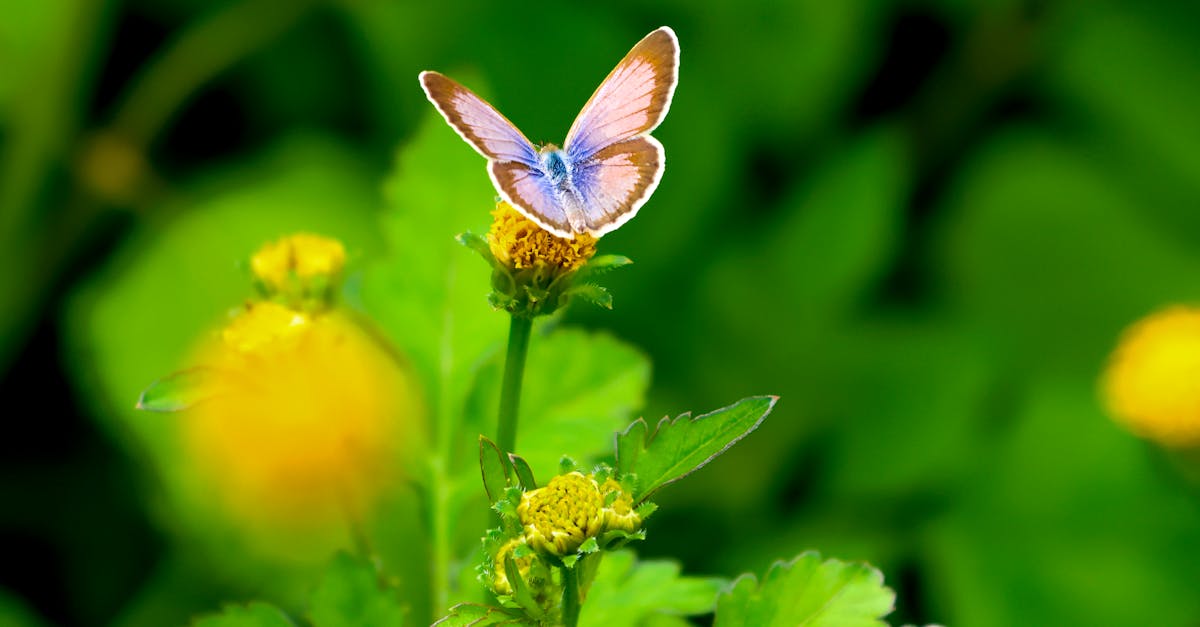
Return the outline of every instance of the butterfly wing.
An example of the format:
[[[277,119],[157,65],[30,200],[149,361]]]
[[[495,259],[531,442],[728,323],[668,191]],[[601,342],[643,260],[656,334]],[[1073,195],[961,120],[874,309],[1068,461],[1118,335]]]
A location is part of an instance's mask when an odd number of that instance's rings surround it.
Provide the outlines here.
[[[650,132],[660,124],[668,111],[678,79],[679,46],[674,30],[663,26],[649,34],[631,49],[600,85],[579,114],[568,133],[564,147],[572,161],[579,163],[610,144]]]
[[[560,237],[569,239],[574,237],[574,233],[560,200],[561,196],[556,191],[547,174],[539,167],[532,167],[516,162],[491,161],[489,165],[489,173],[494,185],[504,200],[546,230]]]
[[[436,72],[421,72],[420,81],[427,96],[453,129],[469,144],[489,160],[488,171],[494,186],[503,199],[544,228],[562,237],[573,237],[566,215],[543,167],[536,149],[514,125],[484,100],[455,81]]]
[[[536,149],[512,123],[481,98],[455,81],[437,72],[425,71],[418,76],[427,97],[456,132],[479,153],[491,160],[516,162],[535,168],[539,162]]]
[[[651,136],[640,136],[610,144],[597,151],[585,161],[575,165],[573,180],[590,233],[598,237],[617,228],[633,217],[657,187],[663,171],[664,153],[662,145]]]

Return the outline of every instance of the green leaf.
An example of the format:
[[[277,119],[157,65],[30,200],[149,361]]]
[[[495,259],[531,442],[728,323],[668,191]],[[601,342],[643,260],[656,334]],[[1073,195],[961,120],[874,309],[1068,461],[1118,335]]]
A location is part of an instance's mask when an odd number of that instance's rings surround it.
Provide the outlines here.
[[[580,627],[599,627],[609,625],[637,625],[656,615],[674,615],[679,616],[703,614],[713,611],[717,594],[727,582],[718,578],[681,577],[679,564],[672,561],[637,561],[632,551],[619,551],[605,555],[587,595],[580,617]]]
[[[549,477],[558,474],[560,458],[567,453],[587,466],[610,451],[611,433],[627,425],[643,402],[649,382],[650,366],[648,359],[637,349],[606,334],[559,328],[548,334],[539,331],[544,327],[536,327],[530,343],[522,394],[516,451],[526,460],[534,476]],[[489,433],[494,431],[503,355],[495,355],[478,373],[468,413],[475,421],[467,426],[469,431]]]
[[[758,627],[791,627],[797,625],[812,627],[885,627],[887,623],[882,620],[894,607],[895,593],[883,585],[883,576],[879,571],[865,564],[851,564],[832,559],[822,562],[819,553],[809,551],[788,562],[776,561],[760,583],[753,574],[743,574],[718,597],[715,625],[754,625]]]
[[[479,460],[484,488],[492,504],[504,497],[504,490],[513,483],[509,465],[504,455],[493,441],[480,434],[479,439]]]
[[[527,461],[522,457],[511,452],[508,456],[521,487],[524,490],[532,490],[538,487],[533,473]]]
[[[470,231],[467,231],[456,236],[456,240],[464,246],[476,252],[486,261],[491,265],[495,266],[496,262],[486,238]]]
[[[234,605],[226,606],[221,613],[197,618],[192,624],[192,627],[295,627],[293,622],[280,610],[269,604],[261,602],[253,602],[246,605]]]
[[[613,299],[611,294],[608,290],[601,286],[593,283],[580,283],[573,286],[564,293],[569,296],[576,296],[585,300],[597,306],[607,309],[613,309]]]
[[[600,276],[616,269],[627,266],[634,262],[630,259],[622,255],[608,254],[594,257],[583,266],[578,272],[575,277],[575,281],[589,281],[596,277]]]
[[[759,426],[774,406],[778,398],[773,396],[748,397],[732,405],[695,418],[683,414],[675,419],[663,418],[651,434],[645,419],[639,418],[616,437],[616,466],[619,474],[632,473],[638,476],[634,495],[635,502],[643,501],[661,487],[677,480],[704,466]]]
[[[439,627],[473,627],[491,625],[534,625],[532,623],[503,609],[471,603],[461,603],[451,608],[450,614],[432,624]]]
[[[309,603],[308,617],[314,627],[353,627],[361,625],[376,627],[398,626],[405,624],[406,609],[402,606],[394,589],[384,584],[376,567],[345,553],[339,553],[330,565]]]
[[[180,411],[190,408],[205,398],[206,390],[211,389],[206,385],[211,375],[211,369],[203,367],[196,367],[173,373],[155,381],[143,391],[137,402],[137,409],[145,411],[165,413]]]
[[[520,572],[513,555],[510,553],[505,556],[504,567],[506,576],[513,590],[512,597],[524,610],[536,618],[542,616],[542,609],[534,597],[532,591]]]

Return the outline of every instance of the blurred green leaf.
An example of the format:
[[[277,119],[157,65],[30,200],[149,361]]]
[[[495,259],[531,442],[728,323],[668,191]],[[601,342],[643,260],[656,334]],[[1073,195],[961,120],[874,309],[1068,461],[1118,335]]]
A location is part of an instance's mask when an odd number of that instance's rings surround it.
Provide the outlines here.
[[[637,475],[637,486],[633,497],[635,502],[642,502],[660,488],[693,472],[711,461],[757,428],[770,412],[778,399],[769,395],[743,399],[734,404],[694,418],[688,413],[673,419],[663,418],[651,434],[645,419],[640,418],[616,436],[616,468],[619,473],[633,473]]]
[[[402,605],[395,590],[381,581],[381,575],[375,566],[345,553],[339,553],[333,560],[309,602],[308,617],[314,627],[354,627],[368,625],[375,627],[393,627],[405,624],[406,609]]]
[[[1102,624],[1115,627],[1187,624],[1200,614],[1200,599],[1193,592],[1200,575],[1200,565],[1193,557],[1200,549],[1200,516],[1194,491],[1184,490],[1157,452],[1125,432],[1103,414],[1095,398],[1095,383],[1090,373],[1036,378],[1013,410],[1013,427],[999,437],[969,479],[970,490],[947,512],[923,530],[921,552],[925,556],[928,587],[924,601],[943,623],[998,627],[1016,624]]]
[[[512,615],[503,609],[470,603],[462,603],[451,608],[450,614],[436,621],[433,625],[441,627],[471,627],[501,624],[517,626],[533,624],[523,619]]]
[[[751,573],[742,575],[718,597],[716,619],[717,625],[753,625],[765,627],[789,627],[796,625],[838,627],[887,627],[882,618],[892,611],[896,593],[883,585],[883,576],[879,571],[864,564],[850,564],[832,559],[823,561],[817,552],[807,552],[788,562],[779,561],[772,565],[760,583]]]
[[[719,578],[681,577],[679,564],[671,561],[638,561],[634,552],[626,550],[605,554],[590,588],[580,616],[580,627],[599,627],[611,625],[642,625],[651,617],[662,614],[678,616],[696,615],[711,612],[715,606],[717,594],[726,583]]]
[[[483,356],[496,350],[505,337],[506,316],[488,307],[490,271],[454,240],[457,234],[480,230],[489,223],[494,195],[482,161],[430,107],[416,136],[398,154],[395,171],[385,185],[389,209],[384,220],[384,233],[389,245],[389,255],[371,268],[364,279],[363,298],[368,311],[417,368],[431,403],[436,424],[445,425],[460,416],[474,371]]]
[[[294,623],[281,611],[270,604],[259,602],[255,602],[245,605],[236,605],[227,606],[221,613],[197,618],[192,624],[192,627],[294,627]]]
[[[211,375],[211,371],[203,367],[194,367],[167,375],[151,383],[142,393],[137,402],[137,409],[153,412],[174,412],[184,410],[203,400],[205,385]]]
[[[1194,79],[1200,59],[1200,46],[1196,42],[1194,9],[1168,4],[1150,11],[1141,6],[1116,3],[1085,3],[1066,9],[1057,26],[1046,71],[1045,85],[1052,95],[1069,108],[1087,132],[1080,139],[1095,148],[1089,155],[1111,166],[1111,175],[1127,183],[1144,199],[1155,200],[1140,210],[1162,220],[1170,235],[1200,242],[1194,235],[1200,227],[1200,212],[1195,211],[1195,200],[1200,191],[1200,143],[1193,139],[1200,136],[1200,83]]]
[[[1027,129],[999,136],[962,170],[962,178],[948,195],[947,218],[940,231],[938,267],[958,316],[971,321],[1005,358],[1019,358],[1032,369],[1095,370],[1123,326],[1167,302],[1200,300],[1200,284],[1193,279],[1200,271],[1200,256],[1180,242],[1162,237],[1149,223],[1139,202],[1085,152],[1046,134]]]
[[[41,627],[46,624],[17,597],[11,594],[4,589],[0,587],[0,627]]]

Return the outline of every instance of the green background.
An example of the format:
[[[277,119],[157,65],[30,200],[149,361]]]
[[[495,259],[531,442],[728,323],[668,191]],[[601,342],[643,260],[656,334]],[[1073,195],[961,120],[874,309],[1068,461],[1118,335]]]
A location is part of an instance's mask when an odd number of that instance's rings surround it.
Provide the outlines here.
[[[258,590],[202,557],[224,545],[179,530],[156,462],[172,452],[148,445],[162,417],[128,417],[138,388],[173,368],[197,332],[248,295],[244,259],[259,243],[300,228],[342,237],[357,269],[397,254],[390,207],[462,196],[457,175],[422,169],[421,193],[384,184],[431,111],[416,82],[418,71],[438,68],[484,94],[534,141],[559,143],[580,105],[636,39],[664,23],[677,30],[682,51],[679,87],[670,113],[655,134],[666,147],[668,167],[656,194],[633,221],[600,241],[600,252],[627,254],[636,264],[606,278],[615,311],[572,307],[563,323],[608,331],[649,355],[654,371],[641,413],[650,418],[711,409],[757,393],[783,397],[764,426],[717,462],[662,492],[642,555],[679,558],[686,573],[731,577],[808,549],[877,565],[899,596],[891,621],[956,625],[1188,625],[1200,622],[1200,494],[1166,455],[1112,425],[1099,402],[1096,380],[1123,326],[1165,304],[1200,300],[1200,10],[1181,3],[900,0],[520,4],[354,0],[5,1],[0,7],[0,359],[4,436],[0,438],[0,596],[0,624],[156,624],[252,597]],[[484,162],[465,145],[447,143],[478,175],[476,232],[489,224]],[[349,276],[349,302],[387,298],[371,273]],[[142,164],[140,185],[122,185],[124,163]],[[479,265],[479,302],[485,308],[485,266]],[[555,389],[536,389],[529,398],[554,399]]]

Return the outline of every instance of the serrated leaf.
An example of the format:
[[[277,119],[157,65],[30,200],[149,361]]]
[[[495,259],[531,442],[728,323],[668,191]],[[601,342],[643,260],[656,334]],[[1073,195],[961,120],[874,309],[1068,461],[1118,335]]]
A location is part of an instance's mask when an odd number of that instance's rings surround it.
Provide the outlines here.
[[[895,593],[884,585],[882,572],[866,564],[842,562],[834,559],[823,561],[818,553],[809,551],[788,562],[778,561],[771,566],[760,583],[753,574],[743,574],[718,596],[715,624],[719,626],[754,625],[760,627],[791,627],[797,625],[812,627],[886,627],[887,623],[882,620],[894,607]]]
[[[170,374],[151,383],[140,395],[136,406],[138,410],[166,413],[185,410],[206,399],[213,392],[210,383],[213,373],[211,368],[195,367]]]
[[[513,483],[509,465],[505,460],[505,456],[494,442],[485,436],[479,435],[479,461],[484,488],[492,505],[504,497],[504,491]]]
[[[673,420],[665,418],[660,421],[653,433],[647,434],[648,426],[643,418],[635,421],[623,432],[616,435],[616,466],[619,474],[632,473],[638,476],[634,492],[634,502],[641,502],[661,487],[679,479],[702,467],[758,427],[774,406],[778,397],[770,396],[759,396],[743,399],[730,406],[693,418],[686,413]]]
[[[679,563],[671,561],[637,561],[632,551],[619,551],[605,555],[591,584],[580,617],[580,627],[598,627],[612,625],[637,625],[656,615],[674,615],[678,616],[704,614],[713,610],[717,594],[727,582],[723,579],[681,576]]]
[[[192,627],[295,627],[294,623],[279,609],[269,604],[261,602],[253,602],[246,605],[232,605],[224,607],[221,613],[199,617],[192,623]]]
[[[612,295],[605,289],[594,283],[581,283],[572,286],[567,292],[567,296],[577,296],[598,307],[602,307],[606,309],[612,309],[613,300]]]
[[[437,627],[480,627],[488,625],[532,625],[534,624],[503,609],[471,603],[462,603],[452,607],[449,614],[432,624]]]
[[[527,491],[535,489],[538,487],[532,470],[527,461],[523,457],[509,452],[508,458],[512,466],[517,479],[522,489]]]
[[[622,255],[609,254],[595,257],[588,262],[584,267],[580,269],[576,276],[576,280],[589,281],[596,277],[607,273],[615,269],[629,265],[633,263],[631,259]]]
[[[397,597],[395,590],[382,582],[375,566],[345,553],[339,553],[333,560],[309,602],[308,617],[314,627],[354,627],[358,625],[368,625],[383,627],[404,625],[406,610]]]

